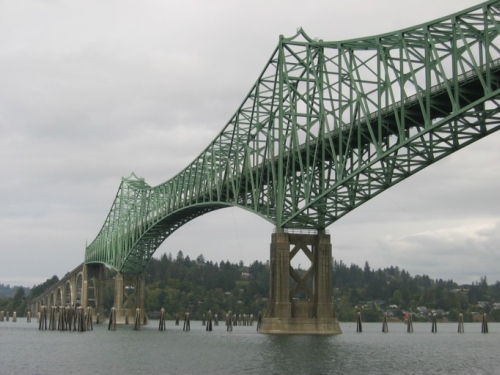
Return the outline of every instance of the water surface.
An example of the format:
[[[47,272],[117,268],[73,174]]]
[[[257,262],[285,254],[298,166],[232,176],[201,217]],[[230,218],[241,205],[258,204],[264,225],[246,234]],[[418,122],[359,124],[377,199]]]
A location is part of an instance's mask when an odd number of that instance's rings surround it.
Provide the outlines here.
[[[456,323],[438,324],[438,334],[431,333],[431,323],[414,323],[414,333],[407,333],[403,323],[389,323],[389,333],[381,333],[382,323],[363,324],[363,333],[356,333],[355,323],[341,323],[343,334],[334,336],[288,335],[269,335],[257,334],[255,326],[238,326],[228,333],[223,325],[214,328],[213,332],[207,332],[200,322],[191,322],[191,332],[182,332],[182,326],[175,326],[173,321],[167,322],[167,331],[158,331],[158,321],[151,321],[148,326],[142,326],[140,331],[133,331],[132,326],[118,326],[116,331],[108,331],[106,324],[94,325],[94,331],[84,332],[39,331],[37,322],[27,323],[25,319],[18,318],[18,322],[0,322],[0,375],[31,374],[35,375],[98,374],[114,375],[135,374],[267,374],[464,374],[500,374],[500,323],[489,323],[489,334],[482,334],[480,323],[465,324],[465,333],[458,335]]]

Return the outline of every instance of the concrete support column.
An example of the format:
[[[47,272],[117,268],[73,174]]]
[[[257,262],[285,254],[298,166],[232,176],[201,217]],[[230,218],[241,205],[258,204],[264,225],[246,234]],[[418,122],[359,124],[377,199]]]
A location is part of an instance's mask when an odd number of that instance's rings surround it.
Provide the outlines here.
[[[122,274],[118,273],[115,278],[115,287],[114,306],[116,309],[117,317],[117,322],[124,323],[124,318],[125,320],[123,309],[123,303],[124,283],[124,279]]]
[[[290,243],[288,237],[288,233],[282,232],[277,232],[272,234],[272,240],[270,248],[271,270],[271,280],[270,303],[272,303],[272,313],[274,317],[281,318],[291,318],[291,313],[290,290],[289,284],[290,272]]]
[[[317,247],[314,252],[315,264],[315,272],[314,289],[316,313],[315,316],[318,318],[330,318],[334,315],[332,297],[333,293],[332,282],[332,247],[330,241],[330,234],[320,233],[317,237]]]
[[[97,295],[96,306],[96,310],[95,314],[99,313],[100,321],[104,321],[105,317],[104,306],[104,296],[105,282],[106,278],[105,269],[104,265],[99,265],[98,277],[97,282],[97,292],[96,290]]]
[[[146,299],[145,292],[146,291],[145,284],[145,278],[144,274],[137,275],[136,301],[136,308],[140,308],[140,316],[141,324],[146,324],[147,322],[147,317],[145,309],[145,297]]]
[[[84,310],[85,309],[86,309],[88,305],[88,289],[89,273],[88,266],[84,264],[83,266],[82,275],[83,275],[82,280],[82,284],[81,289],[82,287],[81,294],[81,298],[80,303]]]
[[[71,306],[75,306],[76,305],[77,287],[77,274],[74,274],[70,279],[71,291],[70,304]]]
[[[93,310],[93,318],[95,322],[97,314],[98,312],[101,320],[101,322],[104,318],[104,296],[105,274],[105,266],[102,264],[88,264],[84,266],[86,271],[87,299],[87,306],[91,306]]]

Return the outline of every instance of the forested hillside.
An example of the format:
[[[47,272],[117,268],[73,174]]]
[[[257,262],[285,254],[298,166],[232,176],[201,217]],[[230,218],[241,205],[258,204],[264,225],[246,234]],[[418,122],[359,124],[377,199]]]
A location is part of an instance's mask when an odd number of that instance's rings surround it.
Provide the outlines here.
[[[452,280],[432,279],[426,275],[411,275],[406,271],[393,266],[375,270],[366,262],[363,268],[354,264],[348,266],[341,261],[333,261],[333,279],[335,309],[340,321],[354,321],[357,310],[361,310],[365,321],[377,321],[385,311],[394,319],[403,317],[404,311],[413,311],[417,319],[427,319],[430,313],[435,312],[442,318],[455,321],[459,313],[463,313],[466,320],[471,321],[475,314],[489,313],[489,320],[500,321],[500,282],[489,285],[485,276],[470,285],[459,285]],[[159,310],[163,307],[170,318],[189,309],[194,319],[198,319],[209,310],[223,314],[229,310],[239,314],[243,313],[256,315],[267,306],[269,291],[269,265],[256,260],[251,264],[206,261],[202,254],[193,260],[179,251],[175,257],[163,254],[160,258],[152,258],[145,269],[146,285],[146,310],[150,312]],[[0,310],[16,311],[22,315],[26,306],[25,301],[35,297],[59,280],[56,275],[45,282],[32,288],[28,295],[22,287],[17,289],[14,296],[9,298],[0,298]],[[114,291],[113,277],[115,273],[108,269],[105,297],[105,307],[108,312],[113,305]],[[308,270],[298,270],[302,274]],[[292,286],[296,283],[291,279]]]

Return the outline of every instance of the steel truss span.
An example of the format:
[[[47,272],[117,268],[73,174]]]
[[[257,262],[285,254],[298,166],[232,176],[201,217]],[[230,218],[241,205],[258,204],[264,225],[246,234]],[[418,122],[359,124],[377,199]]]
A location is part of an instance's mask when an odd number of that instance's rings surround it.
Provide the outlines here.
[[[123,179],[111,209],[99,234],[86,249],[85,263],[103,263],[123,273],[140,273],[161,243],[179,227],[201,215],[221,208],[236,206],[253,212],[276,225],[277,231],[286,228],[323,229],[373,197],[431,164],[500,129],[500,0],[494,0],[416,27],[361,39],[328,42],[312,39],[301,29],[291,38],[280,36],[278,44],[255,84],[225,127],[200,155],[181,172],[163,184],[153,187],[134,175]]]

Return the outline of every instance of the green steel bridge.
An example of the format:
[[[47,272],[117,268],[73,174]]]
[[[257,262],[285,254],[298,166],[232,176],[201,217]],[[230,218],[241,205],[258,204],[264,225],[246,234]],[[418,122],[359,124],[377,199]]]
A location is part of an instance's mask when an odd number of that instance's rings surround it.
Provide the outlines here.
[[[321,231],[357,207],[394,185],[444,157],[500,129],[500,0],[494,0],[419,26],[366,38],[330,42],[311,38],[301,29],[291,38],[280,36],[278,44],[253,87],[220,133],[185,169],[166,182],[154,187],[134,175],[123,178],[109,213],[95,240],[85,250],[85,264],[102,263],[125,274],[140,274],[155,251],[175,230],[199,216],[218,209],[235,206],[252,212],[274,224],[278,232],[287,229],[311,229]]]

